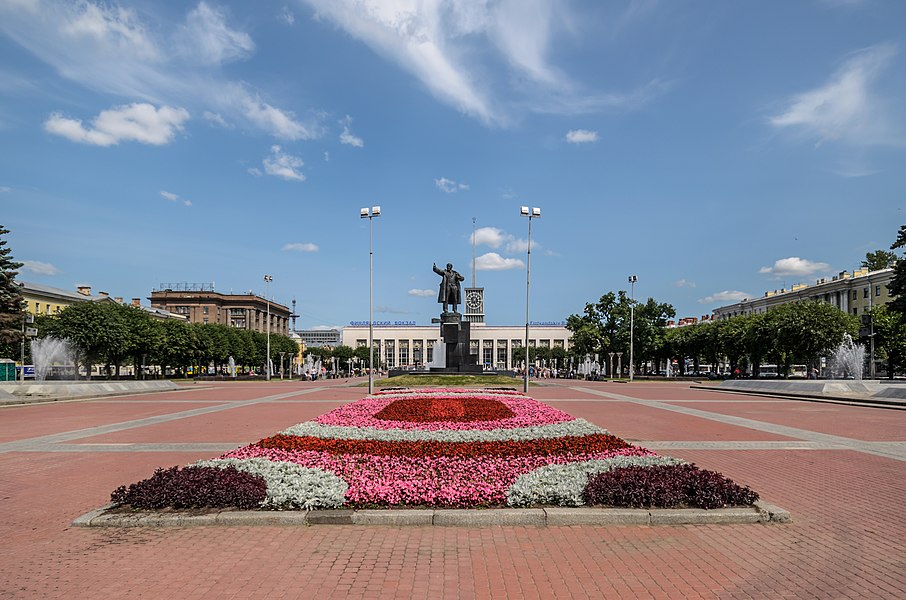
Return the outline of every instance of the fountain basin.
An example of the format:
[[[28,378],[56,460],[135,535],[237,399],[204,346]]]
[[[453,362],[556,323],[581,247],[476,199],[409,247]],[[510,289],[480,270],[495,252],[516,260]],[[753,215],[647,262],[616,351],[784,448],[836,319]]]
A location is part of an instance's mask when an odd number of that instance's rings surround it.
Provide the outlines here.
[[[858,380],[770,380],[752,379],[750,380],[727,380],[716,386],[700,386],[715,391],[726,391],[823,398],[832,398],[900,404],[906,404],[906,381]]]
[[[121,395],[175,390],[179,387],[171,380],[151,380],[149,381],[68,381],[18,382],[0,383],[0,404],[22,403],[37,400],[66,399],[100,396]]]

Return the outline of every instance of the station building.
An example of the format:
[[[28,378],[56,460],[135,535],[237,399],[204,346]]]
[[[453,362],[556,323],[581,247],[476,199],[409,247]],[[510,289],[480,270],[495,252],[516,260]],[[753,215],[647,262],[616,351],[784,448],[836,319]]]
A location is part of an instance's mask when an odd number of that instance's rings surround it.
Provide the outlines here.
[[[463,321],[470,321],[471,337],[471,352],[478,355],[478,362],[487,369],[508,370],[520,367],[513,359],[513,351],[525,345],[525,325],[500,326],[486,324],[484,310],[484,288],[464,288]],[[373,327],[374,348],[384,368],[404,368],[408,366],[421,366],[432,361],[434,342],[440,342],[439,324],[420,325],[413,321],[375,321]],[[569,349],[570,332],[563,322],[529,322],[529,347]],[[369,331],[368,321],[353,321],[341,331],[341,343],[354,348],[368,345]]]

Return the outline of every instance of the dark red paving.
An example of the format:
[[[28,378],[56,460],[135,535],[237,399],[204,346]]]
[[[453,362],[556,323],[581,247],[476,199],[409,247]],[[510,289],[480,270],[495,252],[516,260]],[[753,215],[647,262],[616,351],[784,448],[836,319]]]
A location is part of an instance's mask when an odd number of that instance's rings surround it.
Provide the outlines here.
[[[663,418],[665,410],[643,406],[631,403],[609,401],[600,403],[560,401],[549,400],[552,405],[577,417],[583,418],[609,430],[613,434],[628,440],[653,440],[702,441],[706,440],[763,441],[790,440],[792,438],[758,430],[724,424],[719,431],[715,431],[714,422],[702,418],[675,413],[671,413],[668,419]]]
[[[754,487],[767,500],[790,510],[795,521],[787,525],[567,528],[502,527],[482,529],[318,526],[290,528],[88,529],[69,527],[70,519],[105,502],[113,487],[148,476],[156,466],[182,464],[206,457],[205,453],[0,453],[0,597],[5,598],[431,598],[906,598],[906,559],[903,552],[906,524],[902,508],[906,490],[906,463],[848,450],[682,450],[670,452]],[[638,413],[636,430],[668,431],[677,414],[649,409]],[[260,384],[229,390],[234,400],[273,395],[277,387]],[[334,401],[351,399],[348,390],[331,389],[301,398]],[[708,420],[713,439],[727,439],[739,429]],[[538,399],[578,396],[556,388],[531,388]],[[574,413],[606,411],[610,402],[571,404]],[[59,422],[59,432],[83,427],[77,410]],[[7,411],[0,412],[0,435],[17,439]],[[268,422],[272,403],[241,409],[254,421],[256,407]],[[834,406],[839,422],[846,422],[852,407]],[[900,424],[904,413],[880,411]],[[664,399],[681,392],[665,385]],[[601,425],[616,429],[601,412]],[[94,402],[79,403],[89,414]],[[678,431],[668,439],[687,439]],[[625,410],[646,408],[628,403]]]
[[[70,430],[87,428],[173,413],[220,404],[222,402],[196,402],[150,403],[151,395],[133,397],[145,401],[132,403],[125,400],[116,403],[112,401],[87,403],[83,401],[46,404],[0,407],[0,443],[52,434]]]
[[[901,441],[906,436],[906,412],[897,410],[856,407],[849,407],[843,419],[837,404],[826,403],[794,401],[778,403],[748,403],[741,401],[735,401],[731,403],[689,403],[675,402],[671,404],[724,414],[742,417],[770,423],[806,429],[817,432],[870,441]]]
[[[214,442],[233,441],[250,443],[279,432],[292,425],[314,418],[340,405],[337,401],[309,402],[303,403],[279,402],[241,407],[189,417],[175,422],[168,422],[96,436],[79,439],[76,443],[83,443]]]

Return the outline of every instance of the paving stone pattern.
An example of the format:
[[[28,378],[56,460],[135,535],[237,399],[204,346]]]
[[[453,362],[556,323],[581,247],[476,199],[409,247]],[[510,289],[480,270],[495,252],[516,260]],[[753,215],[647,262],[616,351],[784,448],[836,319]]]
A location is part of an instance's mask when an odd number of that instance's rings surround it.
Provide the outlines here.
[[[338,383],[227,383],[158,394],[0,408],[0,598],[563,598],[906,598],[906,516],[906,412],[825,404],[819,413],[802,410],[803,402],[727,395],[662,383],[621,384],[572,382],[532,388],[532,395],[647,447],[718,470],[792,512],[792,524],[660,526],[484,527],[407,527],[367,526],[138,528],[128,529],[71,527],[73,518],[106,503],[112,488],[147,477],[157,467],[191,462],[275,433],[275,419],[292,416],[280,429],[361,397],[365,390]]]

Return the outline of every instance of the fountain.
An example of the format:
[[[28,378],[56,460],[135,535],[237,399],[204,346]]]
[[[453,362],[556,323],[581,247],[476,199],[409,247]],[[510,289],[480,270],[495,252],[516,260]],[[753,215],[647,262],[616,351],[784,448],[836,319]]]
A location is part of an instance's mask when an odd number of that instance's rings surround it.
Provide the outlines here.
[[[236,365],[235,360],[232,356],[228,356],[228,363],[229,373],[231,377],[235,378],[236,376]]]
[[[837,379],[847,379],[862,380],[863,369],[865,357],[865,348],[860,344],[855,344],[851,336],[847,333],[841,343],[836,349],[830,361],[830,373],[832,378]]]
[[[75,369],[75,359],[77,355],[77,351],[73,344],[67,339],[60,339],[52,336],[34,340],[31,344],[32,359],[35,366],[35,381],[40,382],[46,381],[49,374],[52,378],[63,379],[74,379]],[[53,373],[55,366],[57,372]]]
[[[428,368],[442,368],[446,367],[446,361],[445,352],[446,348],[445,345],[435,340],[432,345],[432,360],[425,365]]]

